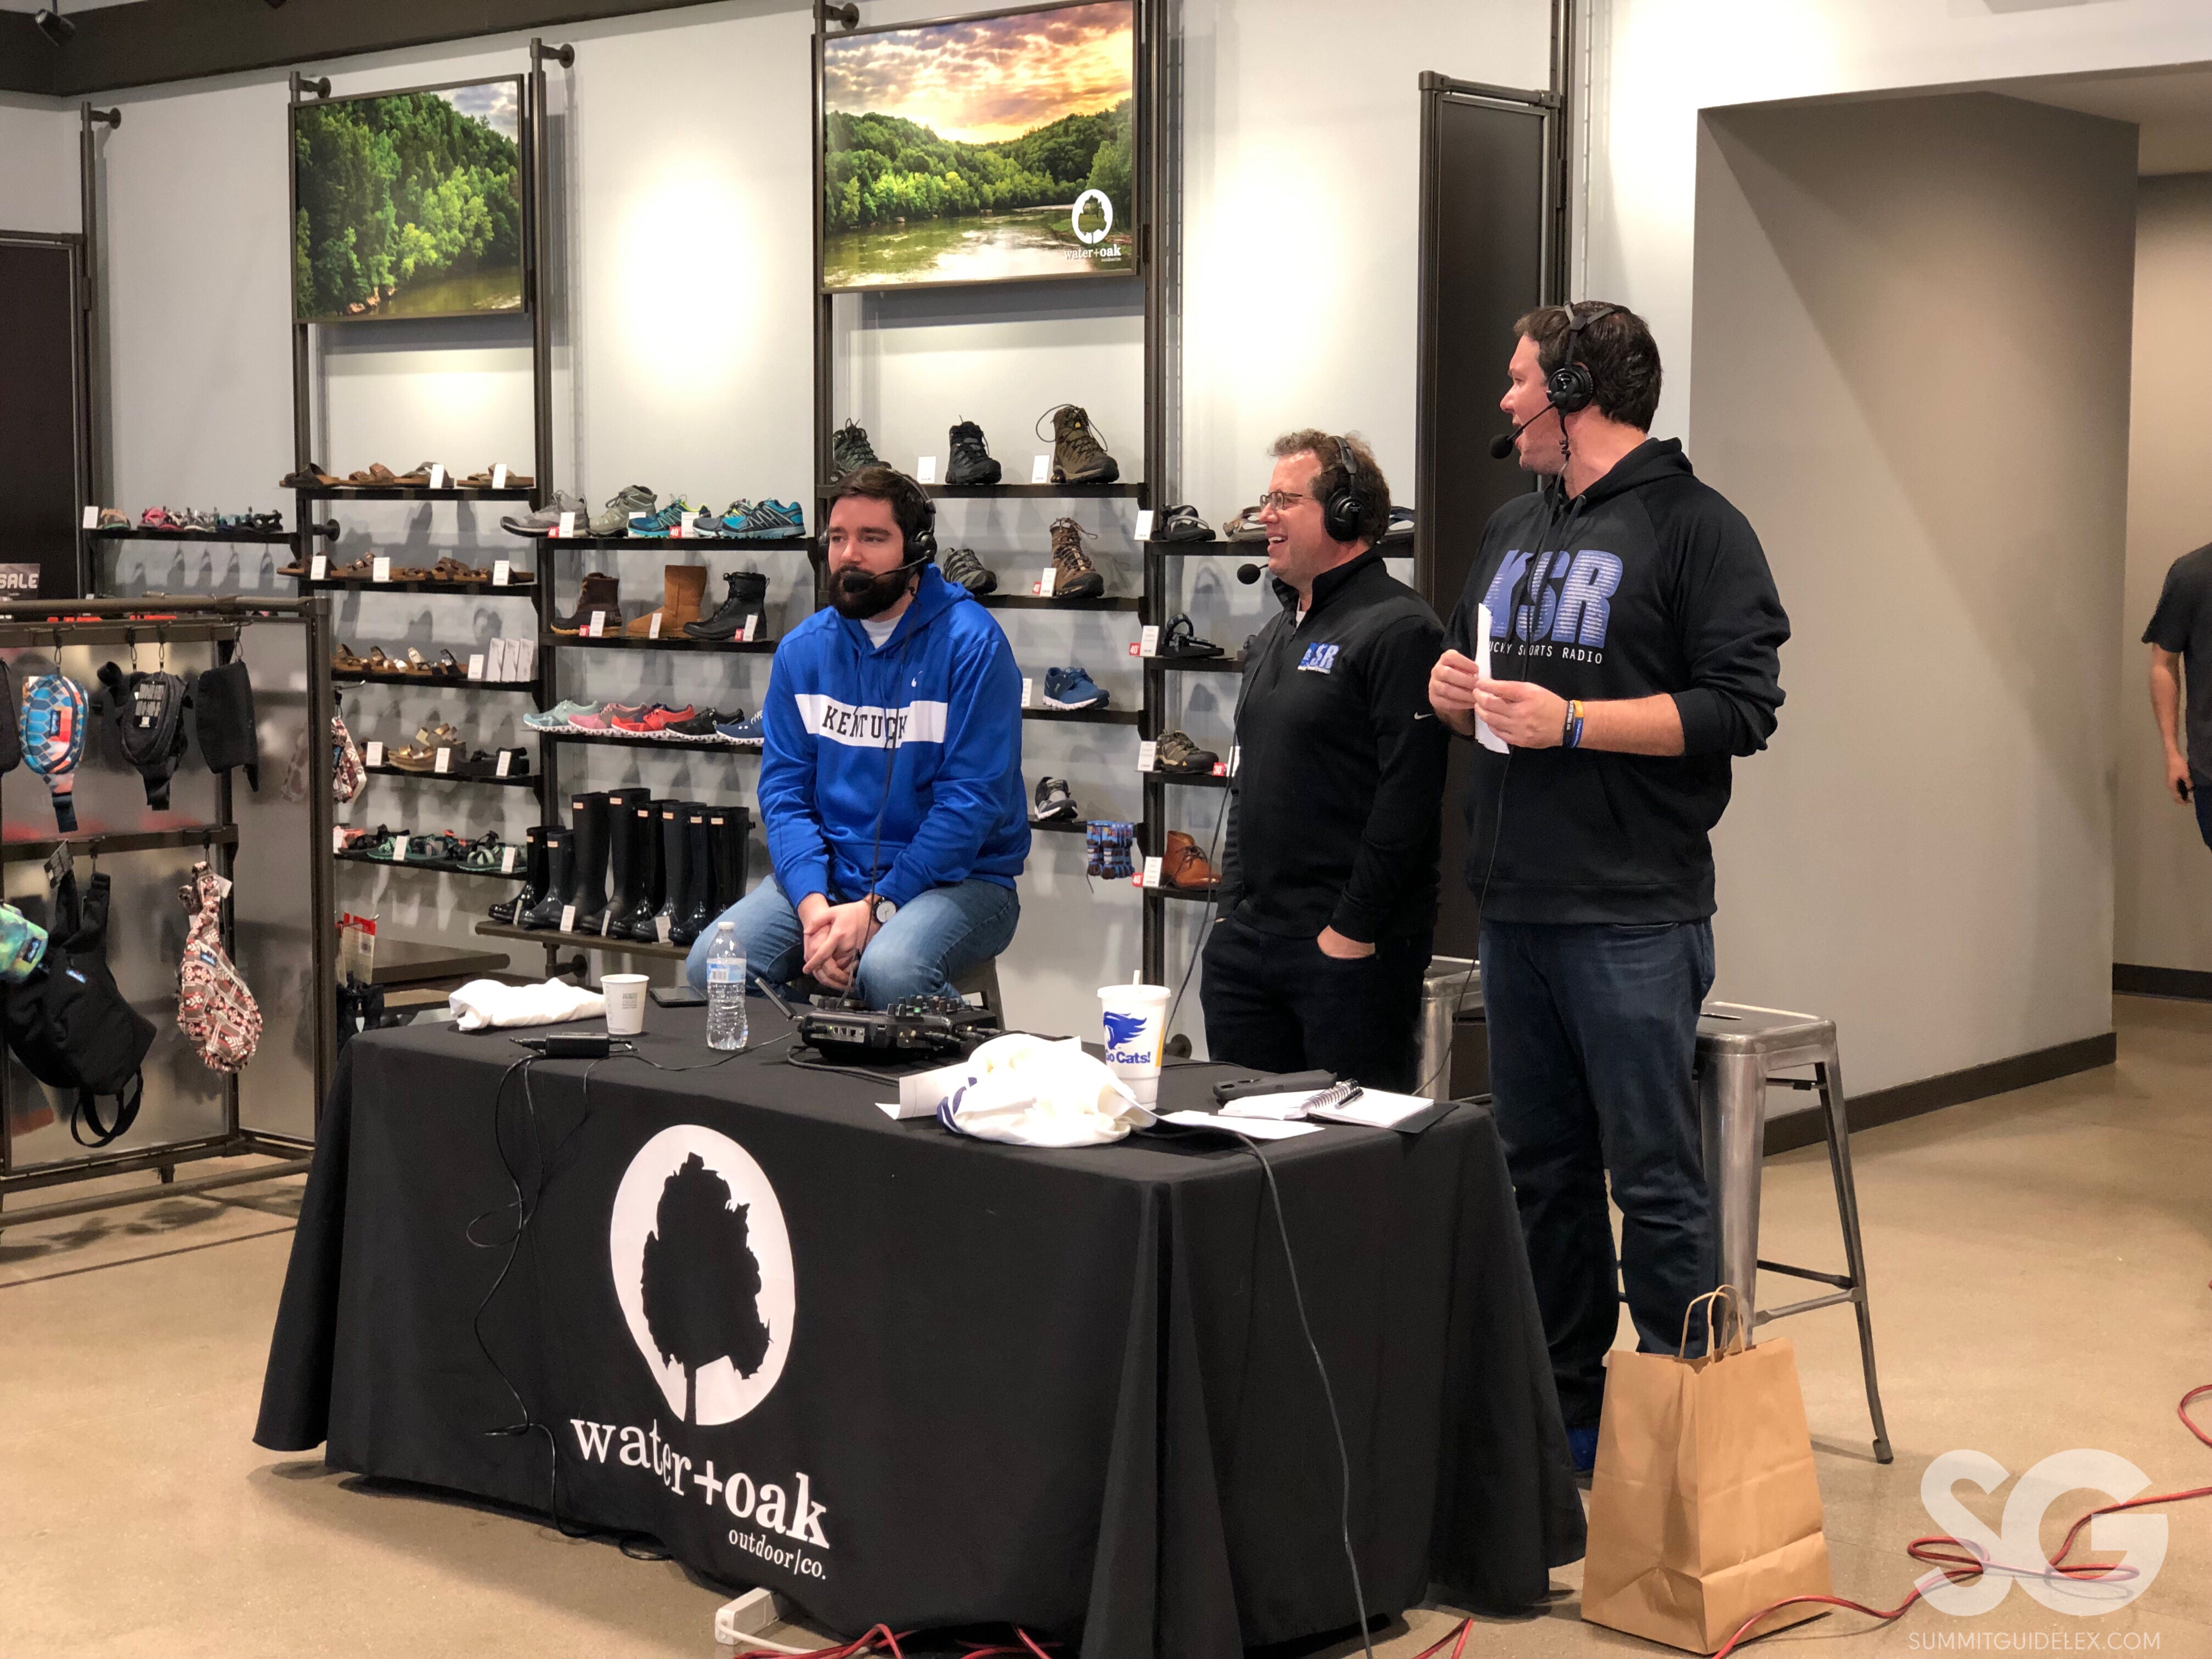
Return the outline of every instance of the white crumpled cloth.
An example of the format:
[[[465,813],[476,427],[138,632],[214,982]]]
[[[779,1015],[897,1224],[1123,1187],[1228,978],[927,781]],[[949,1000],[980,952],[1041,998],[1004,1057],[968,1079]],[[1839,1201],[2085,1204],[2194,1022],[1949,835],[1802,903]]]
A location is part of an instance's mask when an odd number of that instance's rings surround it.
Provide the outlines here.
[[[601,994],[557,981],[524,986],[512,986],[487,979],[471,981],[449,994],[449,1006],[456,1028],[464,1031],[541,1025],[605,1016],[605,1000]]]
[[[1073,1147],[1115,1142],[1156,1120],[1103,1062],[1085,1053],[1079,1039],[1054,1042],[1018,1032],[994,1039],[978,1047],[968,1060],[969,1079],[946,1097],[939,1112],[940,1122],[956,1133],[1012,1144],[1045,1147]]]

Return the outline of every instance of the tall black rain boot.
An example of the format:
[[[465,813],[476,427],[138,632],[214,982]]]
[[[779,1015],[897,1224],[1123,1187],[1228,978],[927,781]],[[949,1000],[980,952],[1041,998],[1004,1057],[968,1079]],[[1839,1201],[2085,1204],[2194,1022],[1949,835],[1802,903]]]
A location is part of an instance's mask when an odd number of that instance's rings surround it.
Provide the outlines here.
[[[545,826],[539,831],[546,866],[545,884],[540,899],[520,916],[520,926],[531,930],[558,929],[564,908],[571,900],[574,874],[573,830],[558,824]]]
[[[572,797],[569,807],[574,845],[572,854],[573,889],[569,898],[575,907],[572,932],[599,933],[606,905],[606,881],[609,852],[609,796],[594,793]]]
[[[684,803],[685,875],[684,896],[672,937],[672,942],[689,945],[718,914],[712,908],[712,861],[709,808],[699,802]]]
[[[632,902],[616,917],[610,932],[639,941],[652,941],[658,937],[652,920],[660,907],[663,896],[662,842],[659,823],[661,803],[648,799],[635,802],[630,811],[634,839],[632,852],[635,871]]]
[[[685,802],[672,800],[661,803],[659,821],[662,848],[663,901],[648,924],[652,930],[648,936],[657,940],[662,937],[659,929],[664,918],[668,925],[668,942],[676,942],[676,932],[683,918],[687,902],[688,840],[684,818]]]

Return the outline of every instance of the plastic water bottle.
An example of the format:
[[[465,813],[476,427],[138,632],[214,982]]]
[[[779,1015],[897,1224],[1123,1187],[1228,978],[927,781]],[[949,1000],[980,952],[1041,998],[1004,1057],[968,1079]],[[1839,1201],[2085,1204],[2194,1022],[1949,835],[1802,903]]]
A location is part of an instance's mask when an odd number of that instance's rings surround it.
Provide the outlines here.
[[[746,1002],[746,960],[731,921],[720,922],[716,937],[707,957],[708,1046],[717,1050],[736,1050],[744,1048],[749,1036]]]

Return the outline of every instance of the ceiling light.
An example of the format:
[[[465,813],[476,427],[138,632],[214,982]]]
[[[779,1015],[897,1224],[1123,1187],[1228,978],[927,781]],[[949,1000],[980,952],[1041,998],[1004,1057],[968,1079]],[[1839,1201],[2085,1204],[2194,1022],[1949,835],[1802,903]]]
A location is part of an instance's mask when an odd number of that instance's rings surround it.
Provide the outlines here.
[[[34,25],[50,40],[58,46],[66,44],[75,33],[76,24],[54,8],[39,9],[33,15]]]

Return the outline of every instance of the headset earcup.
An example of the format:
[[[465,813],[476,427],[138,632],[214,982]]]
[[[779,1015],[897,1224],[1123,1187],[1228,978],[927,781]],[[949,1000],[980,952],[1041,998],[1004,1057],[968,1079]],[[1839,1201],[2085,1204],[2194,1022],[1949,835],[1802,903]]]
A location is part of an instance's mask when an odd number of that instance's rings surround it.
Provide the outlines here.
[[[1347,489],[1333,494],[1323,505],[1325,532],[1338,543],[1347,544],[1358,538],[1360,514],[1360,502],[1358,495]]]
[[[1553,372],[1547,383],[1547,395],[1550,404],[1563,415],[1577,412],[1589,405],[1594,396],[1594,380],[1588,368],[1579,362],[1571,362]]]

